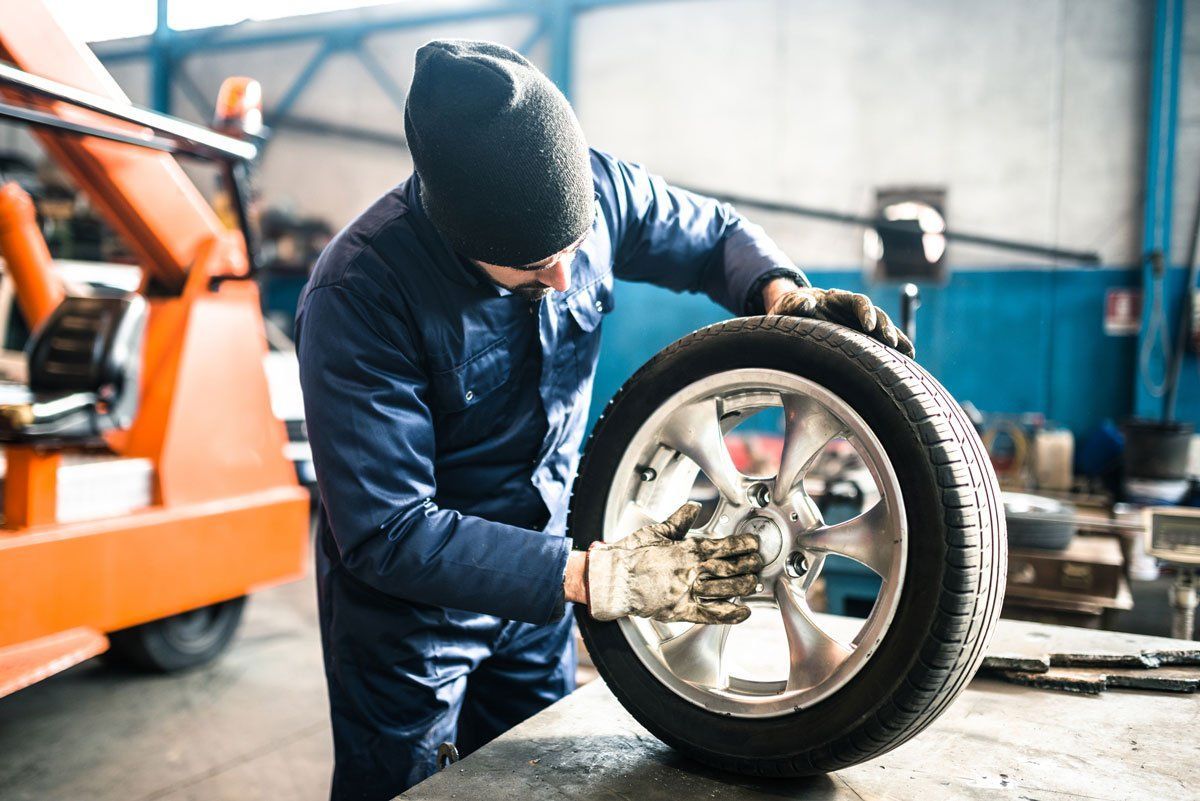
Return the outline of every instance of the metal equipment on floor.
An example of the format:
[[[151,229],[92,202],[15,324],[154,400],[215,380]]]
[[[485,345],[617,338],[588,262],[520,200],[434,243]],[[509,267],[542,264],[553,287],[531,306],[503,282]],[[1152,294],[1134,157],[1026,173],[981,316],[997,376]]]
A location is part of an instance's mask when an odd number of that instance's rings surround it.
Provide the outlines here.
[[[1197,607],[1197,585],[1200,568],[1200,510],[1160,507],[1147,510],[1148,554],[1176,566],[1176,580],[1171,591],[1172,621],[1172,636],[1182,639],[1191,639],[1195,626],[1195,611]]]
[[[59,280],[27,194],[13,183],[0,188],[0,249],[31,331],[28,392],[8,392],[0,409],[0,440],[5,446],[4,515],[0,543],[0,696],[108,649],[111,641],[129,661],[162,670],[188,666],[221,650],[240,618],[241,598],[254,589],[302,575],[307,545],[308,499],[284,453],[285,431],[272,412],[263,365],[266,343],[243,192],[232,192],[241,231],[226,228],[173,157],[205,159],[222,169],[228,186],[241,188],[256,145],[133,107],[87,47],[67,36],[41,2],[0,1],[0,115],[32,127],[47,153],[62,166],[137,255],[143,278],[136,292],[67,288]]]

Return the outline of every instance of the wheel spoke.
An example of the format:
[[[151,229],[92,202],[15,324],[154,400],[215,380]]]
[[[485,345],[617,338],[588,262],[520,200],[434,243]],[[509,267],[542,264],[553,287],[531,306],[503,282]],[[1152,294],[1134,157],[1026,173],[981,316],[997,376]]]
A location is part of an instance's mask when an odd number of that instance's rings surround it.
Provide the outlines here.
[[[881,500],[867,511],[845,522],[820,527],[801,536],[800,543],[805,550],[835,554],[849,558],[867,567],[881,577],[887,577],[891,568],[895,537],[889,529],[888,508]]]
[[[723,673],[723,654],[730,626],[696,624],[684,632],[660,643],[660,650],[664,660],[673,673],[682,680],[714,688],[724,687],[726,683]]]
[[[659,643],[677,635],[671,630],[671,624],[665,623],[648,618],[647,622],[652,630],[658,638]]]
[[[739,504],[742,497],[742,476],[734,465],[721,433],[717,405],[713,398],[694,402],[681,407],[672,414],[661,431],[661,443],[692,460],[708,478],[724,497]]]
[[[780,611],[788,642],[790,665],[786,691],[802,690],[815,686],[826,679],[852,653],[851,649],[829,636],[809,615],[805,604],[794,597],[787,581],[780,579],[775,584],[775,598]]]
[[[718,538],[728,536],[734,533],[736,521],[734,516],[731,512],[732,505],[724,496],[720,496],[708,521],[692,533],[711,538]]]
[[[845,425],[814,399],[800,395],[784,394],[782,398],[785,418],[785,439],[779,471],[776,478],[772,494],[774,502],[782,504],[816,456],[820,454],[828,442],[843,432]]]
[[[631,501],[621,509],[617,525],[617,530],[613,533],[612,540],[620,539],[645,526],[661,522],[654,515],[639,503]]]

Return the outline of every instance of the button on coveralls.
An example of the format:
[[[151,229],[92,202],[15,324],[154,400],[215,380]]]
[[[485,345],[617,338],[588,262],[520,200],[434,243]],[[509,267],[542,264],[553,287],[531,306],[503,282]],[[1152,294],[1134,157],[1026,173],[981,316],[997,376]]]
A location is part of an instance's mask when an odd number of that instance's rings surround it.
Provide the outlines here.
[[[320,618],[335,748],[333,798],[389,798],[434,772],[438,743],[454,740],[467,753],[573,690],[575,661],[570,616],[565,614],[561,583],[571,542],[564,536],[569,488],[577,467],[597,359],[601,320],[614,308],[614,279],[649,282],[675,291],[702,292],[737,315],[754,309],[766,280],[778,274],[805,280],[759,228],[740,218],[731,207],[671,187],[642,168],[592,152],[597,218],[571,266],[571,287],[536,304],[497,286],[450,249],[422,212],[416,175],[379,199],[332,241],[320,258],[298,305],[297,343],[307,420],[319,487],[316,563]]]

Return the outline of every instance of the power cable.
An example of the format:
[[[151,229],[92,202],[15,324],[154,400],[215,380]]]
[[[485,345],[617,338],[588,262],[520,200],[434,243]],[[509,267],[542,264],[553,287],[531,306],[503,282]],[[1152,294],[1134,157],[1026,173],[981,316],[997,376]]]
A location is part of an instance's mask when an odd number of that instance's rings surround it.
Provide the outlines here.
[[[1166,392],[1171,379],[1165,365],[1161,380],[1155,380],[1151,374],[1151,361],[1155,345],[1161,343],[1161,349],[1165,359],[1170,358],[1170,346],[1166,329],[1166,318],[1164,305],[1165,283],[1165,270],[1162,252],[1155,251],[1151,254],[1152,270],[1152,279],[1150,287],[1150,296],[1151,310],[1139,356],[1139,370],[1146,389],[1153,398],[1163,398]]]

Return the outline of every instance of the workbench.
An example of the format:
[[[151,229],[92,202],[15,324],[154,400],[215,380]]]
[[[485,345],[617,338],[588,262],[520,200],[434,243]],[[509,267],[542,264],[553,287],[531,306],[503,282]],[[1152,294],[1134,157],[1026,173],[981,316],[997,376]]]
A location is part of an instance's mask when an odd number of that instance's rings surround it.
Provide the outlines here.
[[[829,775],[789,780],[762,780],[717,772],[684,757],[647,732],[627,714],[601,680],[596,680],[399,797],[416,800],[540,801],[549,799],[655,801],[802,799],[873,801],[880,799],[1035,799],[1039,801],[1094,799],[1200,799],[1200,695],[1111,689],[1095,697],[1023,687],[979,676],[940,719],[914,739],[876,759]],[[1042,642],[1050,649],[1069,651],[1126,652],[1197,648],[1193,642],[1002,620],[995,638],[1008,651]]]

